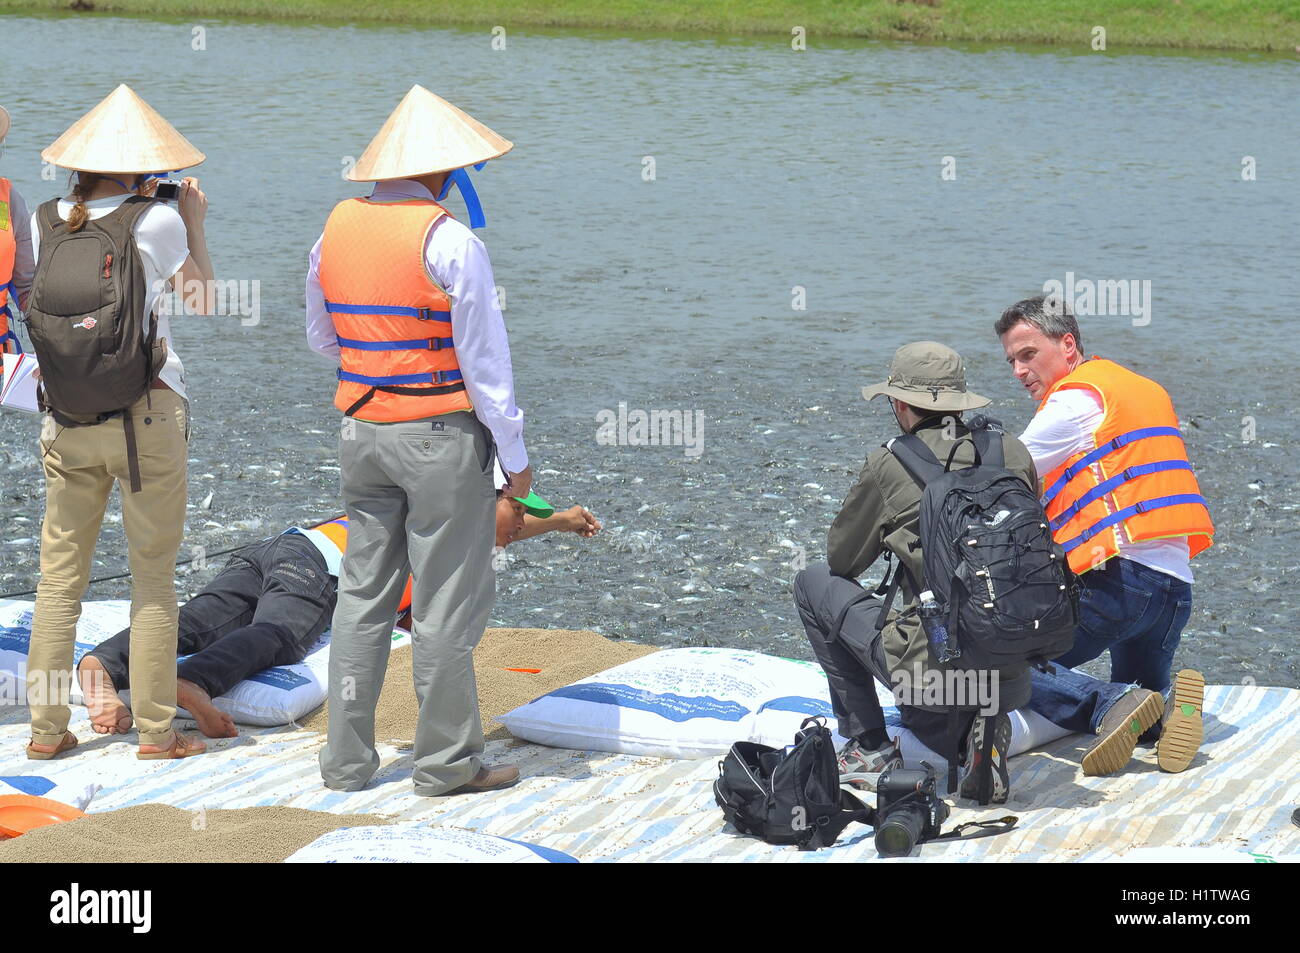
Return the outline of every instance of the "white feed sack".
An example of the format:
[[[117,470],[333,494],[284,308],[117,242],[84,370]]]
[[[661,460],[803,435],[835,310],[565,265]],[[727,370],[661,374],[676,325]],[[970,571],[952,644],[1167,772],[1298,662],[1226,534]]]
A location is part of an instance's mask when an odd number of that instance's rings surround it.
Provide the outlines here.
[[[499,718],[516,737],[549,746],[687,759],[723,756],[735,741],[751,741],[775,747],[790,745],[803,719],[813,715],[824,715],[833,731],[835,727],[825,675],[816,664],[741,650],[713,648],[683,648],[658,652],[620,665],[539,698]],[[1013,755],[1068,734],[1032,712],[1012,714],[1013,736],[1011,750]],[[926,760],[942,771],[947,761],[921,744],[910,731],[902,730],[890,691],[877,685],[889,732],[900,737],[904,756],[910,763]]]
[[[285,863],[577,863],[576,859],[562,852],[500,837],[452,828],[430,827],[425,821],[383,826],[370,826],[339,829],[325,834],[286,859]]]

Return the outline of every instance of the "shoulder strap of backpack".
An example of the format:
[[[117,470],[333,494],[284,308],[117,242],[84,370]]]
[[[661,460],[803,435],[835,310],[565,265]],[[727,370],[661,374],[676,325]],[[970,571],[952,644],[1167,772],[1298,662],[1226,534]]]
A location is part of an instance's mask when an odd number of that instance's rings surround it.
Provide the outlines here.
[[[943,475],[944,466],[926,444],[916,434],[902,434],[887,441],[883,446],[897,458],[907,472],[923,490],[929,481]]]
[[[888,587],[885,591],[881,608],[877,617],[875,628],[877,632],[882,631],[886,623],[888,613],[899,588],[902,575],[906,574],[911,576],[906,566],[902,560],[898,559],[889,580]],[[881,587],[885,586],[885,580],[882,578]],[[913,589],[917,588],[913,579]]]
[[[42,203],[38,208],[36,217],[42,243],[47,243],[54,229],[64,222],[58,214],[57,208],[59,199],[55,198]]]
[[[990,429],[983,428],[971,431],[971,436],[979,456],[982,465],[1001,468],[1005,467],[1004,448],[1001,433]]]
[[[130,195],[117,210],[118,220],[123,226],[127,235],[131,234],[136,222],[153,204],[155,200],[144,196]],[[37,210],[37,224],[41,231],[41,238],[43,242],[47,240],[55,228],[66,223],[58,213],[58,197],[42,203]],[[94,224],[89,220],[87,224]]]
[[[135,195],[130,195],[119,208],[118,213],[122,222],[128,229],[132,229],[137,221],[157,200],[145,196]]]
[[[948,750],[947,755],[949,768],[948,777],[948,794],[956,798],[959,794],[959,778],[958,761],[961,755],[963,737],[961,732],[962,720],[961,713],[957,706],[953,705],[948,707]],[[968,770],[972,767],[968,765]]]

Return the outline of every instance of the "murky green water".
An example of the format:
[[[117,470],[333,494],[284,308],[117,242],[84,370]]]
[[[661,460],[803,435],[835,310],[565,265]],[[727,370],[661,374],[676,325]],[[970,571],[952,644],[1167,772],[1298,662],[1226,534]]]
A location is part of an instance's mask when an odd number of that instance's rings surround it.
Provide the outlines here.
[[[505,292],[520,399],[539,488],[557,503],[583,502],[606,522],[600,538],[550,537],[514,546],[498,584],[497,624],[589,627],[664,644],[720,643],[808,656],[788,592],[795,558],[823,556],[826,530],[865,453],[891,435],[887,408],[861,402],[860,385],[881,379],[894,348],[918,337],[945,340],[967,355],[974,388],[996,398],[995,411],[1018,430],[1033,409],[1007,371],[990,327],[1003,307],[1065,277],[1151,282],[1150,323],[1120,315],[1083,318],[1086,347],[1157,378],[1171,391],[1219,531],[1216,546],[1196,561],[1196,607],[1177,663],[1201,667],[1214,682],[1300,685],[1295,651],[1296,467],[1289,412],[1295,403],[1294,233],[1300,204],[1300,80],[1294,58],[1174,54],[1117,56],[1055,50],[839,44],[796,54],[783,42],[509,32],[505,50],[493,50],[489,32],[206,23],[206,50],[192,50],[193,24],[98,18],[0,18],[7,56],[3,97],[15,120],[0,166],[34,205],[64,186],[41,178],[38,152],[118,82],[128,82],[210,156],[198,172],[210,199],[208,239],[220,277],[261,281],[261,322],[249,327],[232,318],[174,319],[195,413],[187,545],[215,550],[338,510],[331,370],[304,347],[302,285],[307,253],[334,202],[359,190],[340,176],[411,83],[421,82],[515,141],[517,149],[476,176],[490,225],[483,233]],[[33,587],[43,495],[33,419],[0,414],[0,592]],[[597,414],[626,407],[703,412],[703,451],[599,444]],[[95,561],[97,575],[124,569],[122,528],[110,513]],[[115,581],[92,587],[92,599],[126,593]],[[50,67],[72,53],[80,65],[68,75]],[[1245,157],[1254,158],[1256,180],[1242,180]],[[181,577],[193,591],[212,570]]]

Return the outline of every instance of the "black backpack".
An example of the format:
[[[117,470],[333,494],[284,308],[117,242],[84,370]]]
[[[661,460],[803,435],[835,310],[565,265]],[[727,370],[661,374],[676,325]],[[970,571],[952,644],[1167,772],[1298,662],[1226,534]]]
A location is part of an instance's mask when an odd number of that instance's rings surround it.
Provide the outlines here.
[[[713,785],[715,800],[726,818],[740,833],[755,835],[774,845],[796,845],[804,851],[832,845],[850,822],[872,823],[872,812],[840,787],[838,764],[832,736],[821,716],[804,719],[791,749],[778,749],[752,742],[736,742],[719,765],[719,777]]]
[[[875,827],[886,820],[889,809],[919,795],[919,791],[895,800],[882,816],[842,788],[832,735],[821,715],[804,719],[791,747],[778,749],[752,742],[735,742],[719,766],[719,777],[713,785],[714,797],[726,820],[741,834],[754,835],[773,845],[796,845],[802,851],[832,846],[848,824],[856,822]],[[1011,831],[1019,819],[1009,816],[994,820],[965,823],[942,835],[937,826],[924,839],[928,841],[967,840]],[[969,836],[965,832],[973,827],[977,831]]]
[[[930,589],[946,619],[949,638],[956,641],[961,655],[951,663],[957,668],[986,670],[1011,668],[1026,664],[1042,667],[1071,648],[1078,617],[1078,586],[1061,546],[1053,539],[1047,517],[1035,492],[1004,466],[1002,435],[999,423],[978,414],[969,425],[970,435],[956,441],[944,464],[916,434],[901,435],[885,444],[922,489],[919,532],[924,578],[911,581],[917,593]],[[976,449],[973,466],[951,470],[957,446],[968,439]],[[897,573],[879,617],[882,624],[897,587]]]
[[[155,374],[165,361],[165,342],[156,341],[157,322],[151,314],[145,327],[144,309],[148,294],[141,259],[133,237],[133,225],[155,200],[130,195],[119,208],[73,232],[58,214],[57,199],[41,204],[36,216],[40,234],[40,252],[25,318],[41,372],[41,405],[64,427],[93,425],[122,414],[126,431],[132,491],[139,491],[139,475],[129,408],[148,392]]]

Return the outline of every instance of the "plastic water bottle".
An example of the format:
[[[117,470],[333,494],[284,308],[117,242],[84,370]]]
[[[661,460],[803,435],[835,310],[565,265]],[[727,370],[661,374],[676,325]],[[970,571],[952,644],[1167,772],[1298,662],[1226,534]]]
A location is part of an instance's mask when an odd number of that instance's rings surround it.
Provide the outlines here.
[[[932,591],[927,590],[920,593],[920,613],[922,625],[926,635],[927,641],[934,656],[941,663],[949,662],[960,656],[960,648],[950,636],[946,626],[945,614],[936,601]]]

